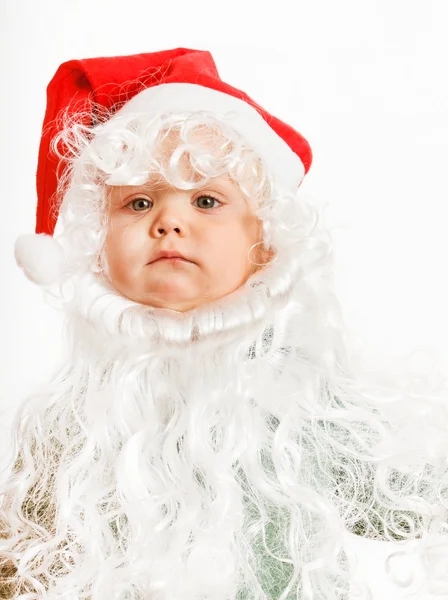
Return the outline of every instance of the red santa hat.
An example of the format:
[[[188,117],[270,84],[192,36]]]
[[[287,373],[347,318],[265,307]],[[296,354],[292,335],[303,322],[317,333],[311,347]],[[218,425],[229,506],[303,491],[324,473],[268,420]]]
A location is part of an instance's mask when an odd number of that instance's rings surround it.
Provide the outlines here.
[[[169,112],[202,110],[232,114],[232,125],[262,158],[276,180],[290,190],[297,188],[310,167],[312,160],[311,148],[303,136],[288,125],[270,114],[243,92],[222,81],[211,54],[206,51],[178,48],[172,50],[118,57],[105,57],[67,61],[58,68],[47,89],[47,104],[38,158],[37,175],[37,193],[36,234],[20,236],[15,244],[15,258],[29,279],[41,285],[49,285],[58,279],[63,269],[64,259],[62,250],[53,237],[58,214],[57,207],[54,203],[58,179],[61,174],[60,158],[51,150],[51,143],[63,125],[59,116],[63,113],[68,116],[81,113],[89,127],[95,122],[98,105],[112,114],[117,111],[160,111]]]

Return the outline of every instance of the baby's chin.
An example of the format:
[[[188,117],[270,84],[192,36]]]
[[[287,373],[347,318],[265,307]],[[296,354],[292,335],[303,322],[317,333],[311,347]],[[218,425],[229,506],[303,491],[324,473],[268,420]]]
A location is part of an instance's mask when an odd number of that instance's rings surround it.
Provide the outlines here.
[[[167,276],[136,278],[131,281],[126,281],[111,278],[110,281],[115,290],[123,296],[142,305],[179,312],[186,312],[208,304],[229,295],[241,286],[244,281],[236,280],[212,286],[212,282],[196,281],[182,273],[171,274]]]
[[[179,285],[173,281],[167,281],[153,286],[149,289],[140,290],[125,288],[118,289],[116,286],[117,291],[129,299],[140,304],[151,307],[181,312],[192,310],[216,299],[216,296],[207,296],[203,291],[189,290],[185,286]]]

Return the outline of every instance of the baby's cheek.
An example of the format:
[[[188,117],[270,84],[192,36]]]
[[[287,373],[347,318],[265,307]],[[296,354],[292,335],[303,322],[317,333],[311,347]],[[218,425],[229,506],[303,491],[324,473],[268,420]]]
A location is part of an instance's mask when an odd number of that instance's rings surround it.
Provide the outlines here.
[[[109,270],[109,275],[113,278],[120,277],[123,270],[124,257],[122,241],[119,236],[114,235],[110,235],[106,238],[105,251],[105,256]]]
[[[127,259],[131,254],[133,250],[132,247],[135,242],[132,237],[125,229],[120,231],[114,231],[109,234],[106,239],[106,248],[108,256],[115,262],[120,262]]]

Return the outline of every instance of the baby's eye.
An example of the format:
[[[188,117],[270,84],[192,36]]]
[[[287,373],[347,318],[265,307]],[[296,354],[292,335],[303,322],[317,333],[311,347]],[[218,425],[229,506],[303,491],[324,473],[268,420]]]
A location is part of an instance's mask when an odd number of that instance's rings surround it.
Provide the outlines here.
[[[195,202],[199,203],[203,201],[206,201],[204,206],[199,205],[199,208],[207,209],[208,208],[215,208],[214,202],[215,203],[219,203],[217,204],[222,205],[222,203],[218,200],[212,196],[208,195],[203,195],[196,198]]]
[[[138,211],[140,212],[149,209],[152,204],[152,203],[149,199],[145,198],[134,198],[127,206],[132,208],[133,210]]]

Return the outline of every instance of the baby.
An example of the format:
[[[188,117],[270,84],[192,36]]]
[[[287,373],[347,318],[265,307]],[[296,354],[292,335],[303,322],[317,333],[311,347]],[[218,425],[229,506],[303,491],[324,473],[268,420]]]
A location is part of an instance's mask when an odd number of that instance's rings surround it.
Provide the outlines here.
[[[60,297],[66,313],[67,354],[52,381],[26,400],[18,413],[10,469],[1,488],[0,597],[81,600],[189,600],[348,599],[350,568],[344,548],[344,531],[392,541],[441,534],[447,517],[446,404],[381,382],[363,381],[357,372],[338,302],[330,288],[331,244],[315,210],[297,192],[311,162],[311,148],[300,134],[268,113],[245,94],[221,81],[209,52],[177,49],[133,56],[72,61],[61,66],[49,86],[47,111],[39,157],[37,236],[23,236],[16,244],[16,258],[29,278]]]

